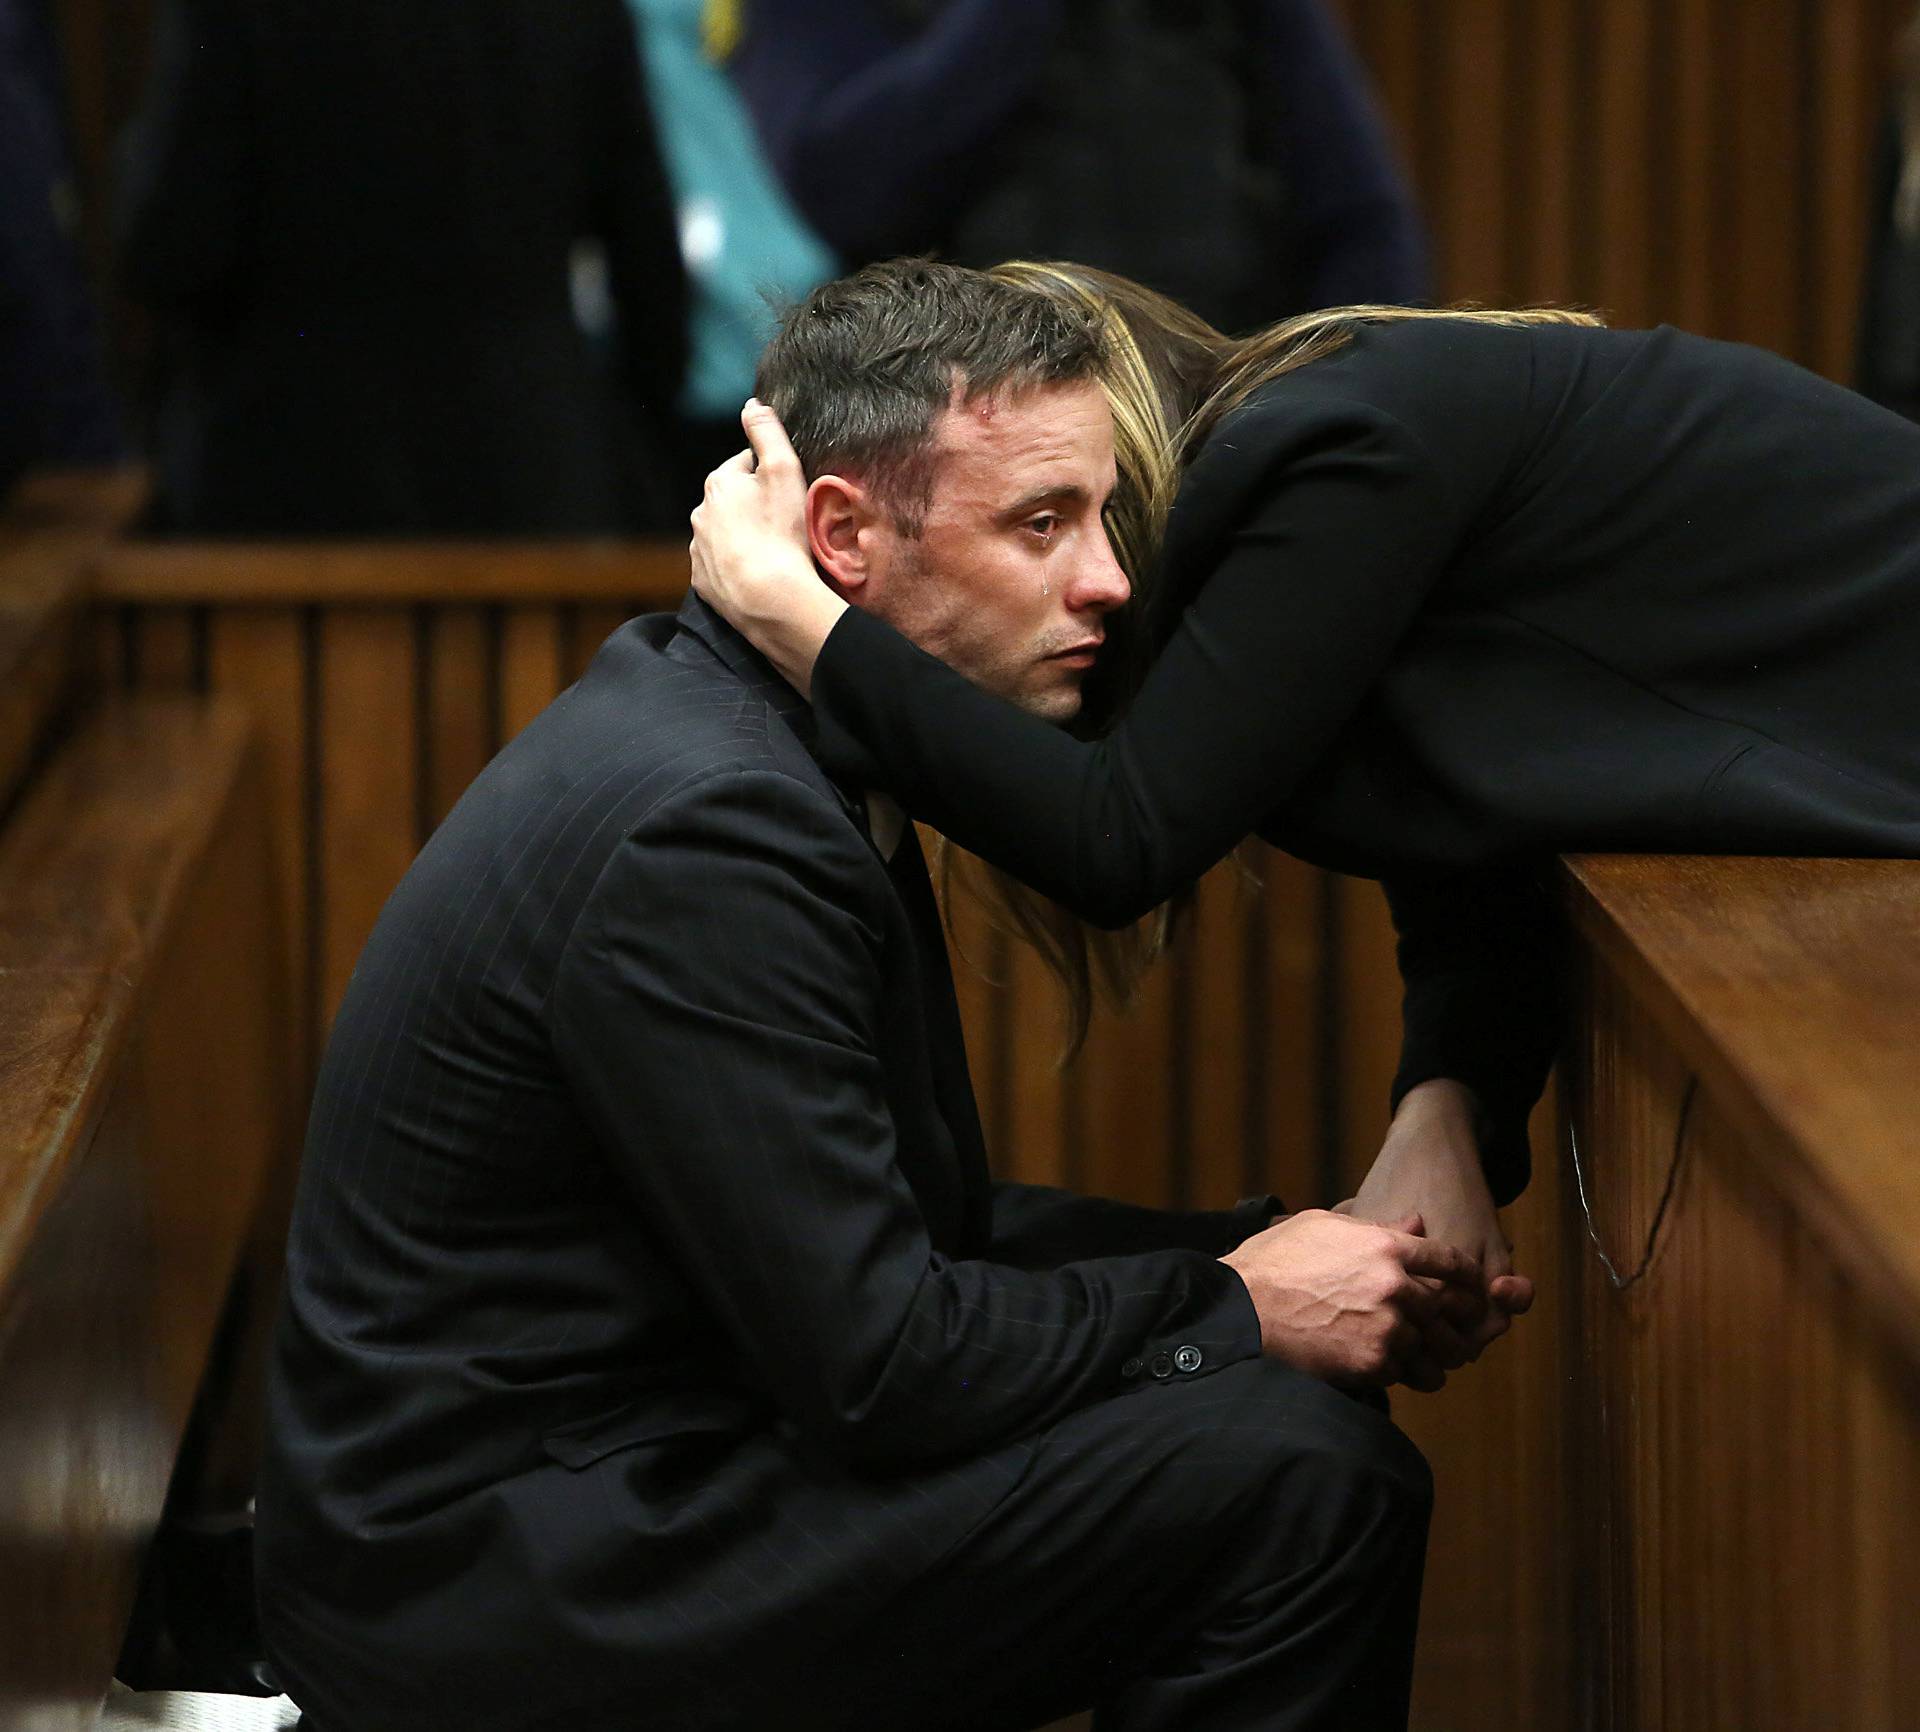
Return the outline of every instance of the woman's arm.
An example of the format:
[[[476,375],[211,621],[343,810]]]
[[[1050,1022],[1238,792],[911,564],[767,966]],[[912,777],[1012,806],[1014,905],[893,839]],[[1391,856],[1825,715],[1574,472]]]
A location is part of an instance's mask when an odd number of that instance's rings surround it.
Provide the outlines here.
[[[1201,874],[1297,790],[1379,677],[1451,552],[1457,515],[1438,470],[1402,425],[1374,406],[1312,398],[1269,401],[1223,428],[1195,466],[1177,512],[1168,565],[1175,583],[1206,573],[1127,717],[1106,739],[1086,743],[985,694],[866,615],[850,610],[835,623],[812,670],[812,693],[827,767],[853,785],[880,785],[952,839],[1100,924],[1123,925]]]
[[[1531,1172],[1527,1124],[1557,1050],[1561,1025],[1558,964],[1562,930],[1538,869],[1518,867],[1389,880],[1385,886],[1398,937],[1398,959],[1405,989],[1401,1062],[1392,1089],[1396,1110],[1409,1092],[1429,1079],[1449,1078],[1467,1085],[1477,1101],[1480,1157],[1494,1202],[1505,1205],[1522,1191]]]

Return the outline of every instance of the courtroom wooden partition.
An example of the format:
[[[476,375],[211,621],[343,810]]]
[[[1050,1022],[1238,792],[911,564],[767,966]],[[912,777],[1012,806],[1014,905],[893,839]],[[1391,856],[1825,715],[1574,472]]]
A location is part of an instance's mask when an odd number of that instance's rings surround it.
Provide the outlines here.
[[[1907,0],[1339,0],[1431,221],[1439,298],[1596,304],[1623,325],[1670,321],[1716,336],[1765,343],[1836,378],[1850,377],[1872,150]],[[130,548],[105,564],[98,668],[108,683],[245,691],[263,706],[293,969],[304,1009],[288,1058],[303,1073],[366,925],[427,829],[498,742],[560,686],[627,604],[671,600],[679,565],[608,550],[563,576],[541,550],[421,551],[397,581],[353,551]],[[1163,973],[1134,1022],[1101,1031],[1072,1073],[1053,1074],[1050,998],[1031,961],[963,915],[961,941],[999,985],[959,969],[977,1080],[995,1150],[1005,1169],[1161,1201],[1229,1194],[1265,1182],[1296,1198],[1325,1199],[1351,1187],[1380,1140],[1398,1015],[1389,935],[1377,892],[1264,855],[1256,893],[1218,872],[1204,889],[1192,948]],[[1395,1412],[1434,1461],[1439,1488],[1416,1717],[1421,1732],[1515,1732],[1585,1723],[1573,1642],[1594,1613],[1589,1589],[1571,1568],[1579,1427],[1565,1422],[1591,1248],[1572,1229],[1550,1109],[1536,1116],[1539,1178],[1509,1217],[1522,1265],[1544,1277],[1540,1307],[1486,1362],[1435,1399],[1400,1398]],[[75,72],[82,172],[92,233],[103,235],[113,133],[130,106],[145,1],[61,0]]]
[[[1681,860],[1622,857],[1575,861],[1568,877],[1580,970],[1577,1022],[1565,1083],[1594,1241],[1569,1240],[1565,1274],[1580,1316],[1571,1382],[1570,1568],[1578,1604],[1577,1725],[1662,1732],[1708,1727],[1779,1727],[1801,1732],[1901,1732],[1920,1721],[1910,1653],[1920,1613],[1920,1168],[1912,1155],[1920,1102],[1920,861]],[[1576,1199],[1568,1232],[1588,1230]]]
[[[258,546],[125,542],[98,563],[92,655],[97,680],[113,688],[217,692],[245,697],[264,731],[292,980],[301,1009],[286,1062],[305,1079],[379,907],[427,835],[494,751],[579,672],[607,633],[636,610],[677,606],[685,587],[685,549],[637,545]],[[1079,1061],[1060,1072],[1058,997],[1031,954],[988,926],[972,898],[955,897],[956,969],[983,1118],[997,1163],[1006,1174],[1162,1203],[1223,1203],[1262,1187],[1299,1199],[1330,1200],[1338,1043],[1327,1020],[1333,901],[1320,874],[1266,852],[1215,871],[1201,891],[1187,935],[1130,1018],[1102,1020]]]
[[[0,1729],[76,1732],[93,1725],[120,1643],[145,1548],[157,1522],[245,1244],[262,1173],[284,1163],[289,1140],[268,851],[250,723],[233,703],[164,696],[79,703],[72,655],[84,624],[82,578],[95,550],[138,505],[138,476],[51,477],[13,494],[0,518]]]

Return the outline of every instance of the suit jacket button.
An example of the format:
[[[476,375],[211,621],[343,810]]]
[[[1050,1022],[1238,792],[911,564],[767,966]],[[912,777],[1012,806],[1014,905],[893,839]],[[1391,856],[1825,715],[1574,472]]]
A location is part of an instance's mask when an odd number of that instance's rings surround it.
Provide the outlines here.
[[[1173,1368],[1173,1360],[1165,1352],[1155,1354],[1149,1364],[1149,1370],[1156,1379],[1163,1379],[1171,1375]]]
[[[1120,1368],[1122,1377],[1131,1379],[1138,1376],[1143,1368],[1143,1361],[1137,1357],[1133,1357],[1126,1360]]]
[[[1203,1362],[1203,1352],[1193,1345],[1181,1345],[1173,1356],[1175,1368],[1182,1373],[1190,1373],[1198,1370]]]

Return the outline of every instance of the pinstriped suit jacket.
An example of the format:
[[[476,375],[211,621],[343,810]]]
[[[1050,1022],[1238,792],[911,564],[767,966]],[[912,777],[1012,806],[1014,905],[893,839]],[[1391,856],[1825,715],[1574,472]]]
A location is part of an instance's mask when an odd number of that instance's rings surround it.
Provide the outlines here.
[[[1218,1213],[1166,1213],[989,1181],[933,899],[911,830],[890,864],[809,753],[810,712],[731,630],[694,599],[678,615],[635,619],[608,640],[586,675],[496,758],[427,846],[386,907],[345,995],[317,1086],[296,1212],[259,1511],[260,1594],[272,1658],[322,1732],[393,1725],[532,1726],[625,1693],[724,1690],[731,1661],[848,1628],[892,1586],[937,1559],[1018,1475],[1024,1440],[1081,1405],[1128,1392],[1122,1364],[1174,1343],[1199,1345],[1208,1372],[1259,1350],[1251,1301],[1217,1256],[1256,1226],[1268,1200]],[[528,1666],[555,1683],[536,1713],[523,1698]]]

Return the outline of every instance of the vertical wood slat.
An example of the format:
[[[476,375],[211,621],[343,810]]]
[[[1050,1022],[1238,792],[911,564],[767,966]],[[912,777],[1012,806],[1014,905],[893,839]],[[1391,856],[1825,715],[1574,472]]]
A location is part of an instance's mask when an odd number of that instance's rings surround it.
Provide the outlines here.
[[[340,608],[323,614],[319,628],[319,681],[318,960],[316,1034],[322,1039],[379,911],[417,852],[418,713],[415,698],[415,646],[412,618],[397,608]]]
[[[1273,1190],[1291,1207],[1323,1206],[1338,1199],[1322,1195],[1318,1097],[1328,1048],[1319,1019],[1321,976],[1325,963],[1319,926],[1319,871],[1263,845],[1247,851],[1261,884],[1256,917],[1250,928],[1248,998],[1258,1011],[1248,1060],[1258,1080],[1249,1133],[1254,1143],[1255,1183],[1247,1188]]]
[[[607,638],[638,610],[623,607],[582,606],[574,610],[570,623],[568,652],[562,678],[568,684],[579,678]]]
[[[923,844],[938,887],[943,890],[942,911],[947,931],[950,966],[964,1030],[969,1072],[991,1164],[1006,1177],[1002,1167],[1006,1130],[1002,1068],[1005,1049],[1003,1022],[1008,1010],[1003,944],[974,885],[979,866],[969,858],[957,858],[948,873],[939,871],[929,833],[923,833]]]
[[[1506,230],[1511,217],[1504,197],[1504,157],[1511,144],[1509,108],[1489,96],[1507,87],[1513,33],[1503,5],[1486,3],[1453,11],[1440,38],[1445,60],[1435,71],[1439,87],[1434,104],[1443,114],[1446,149],[1428,183],[1435,214],[1436,266],[1451,298],[1472,298],[1495,304],[1512,297],[1507,277]]]
[[[1801,62],[1801,32],[1795,6],[1743,5],[1725,44],[1740,96],[1731,113],[1731,147],[1738,166],[1727,192],[1732,214],[1733,249],[1725,267],[1737,273],[1742,295],[1739,325],[1729,334],[1797,358],[1801,355],[1800,256],[1807,215],[1803,207],[1798,155],[1801,149],[1801,80],[1811,73]]]
[[[1137,1002],[1126,1015],[1096,1017],[1085,1050],[1073,1068],[1079,1095],[1082,1150],[1078,1187],[1093,1193],[1142,1204],[1167,1207],[1174,1201],[1177,1181],[1170,1156],[1176,1141],[1171,1070],[1174,971],[1163,962],[1149,973],[1140,986]]]
[[[1515,15],[1523,30],[1523,54],[1512,66],[1521,86],[1515,93],[1522,117],[1517,166],[1511,183],[1521,204],[1514,214],[1521,274],[1517,291],[1522,301],[1577,302],[1586,294],[1576,267],[1575,228],[1588,222],[1586,189],[1581,185],[1575,85],[1580,73],[1574,0],[1534,0]]]
[[[502,743],[512,738],[549,704],[563,685],[565,646],[560,611],[551,605],[506,608],[502,621],[500,657],[500,712]]]
[[[289,607],[216,610],[209,625],[209,682],[212,690],[244,700],[250,710],[264,763],[263,787],[273,871],[279,887],[278,906],[289,998],[287,1080],[297,1099],[304,1096],[313,1049],[309,887],[311,849],[307,791],[310,761],[306,637],[301,610]]]
[[[196,622],[194,609],[168,606],[140,611],[133,639],[138,686],[146,690],[190,690],[197,684]]]
[[[1653,237],[1652,203],[1656,144],[1650,133],[1649,71],[1652,60],[1652,0],[1608,0],[1596,67],[1592,69],[1595,85],[1596,188],[1588,217],[1599,240],[1593,265],[1593,293],[1614,323],[1635,327],[1653,322],[1654,309],[1648,281]]]
[[[1222,1207],[1256,1188],[1247,1182],[1248,1093],[1251,1080],[1249,1045],[1253,1038],[1245,966],[1248,914],[1254,903],[1254,888],[1231,859],[1211,871],[1198,886],[1190,930],[1183,941],[1181,1013],[1187,1026],[1181,1050],[1185,1060],[1185,1203],[1197,1207]]]
[[[491,644],[487,612],[476,606],[438,605],[428,610],[424,623],[426,666],[424,735],[427,785],[425,814],[429,827],[438,825],[497,749],[491,671]]]
[[[1057,1064],[1062,1032],[1058,989],[1035,953],[1023,943],[1011,947],[1004,1000],[1008,1031],[1005,1046],[1007,1125],[1004,1156],[1006,1176],[1028,1183],[1067,1186],[1076,1184],[1067,1149],[1066,1085]]]

